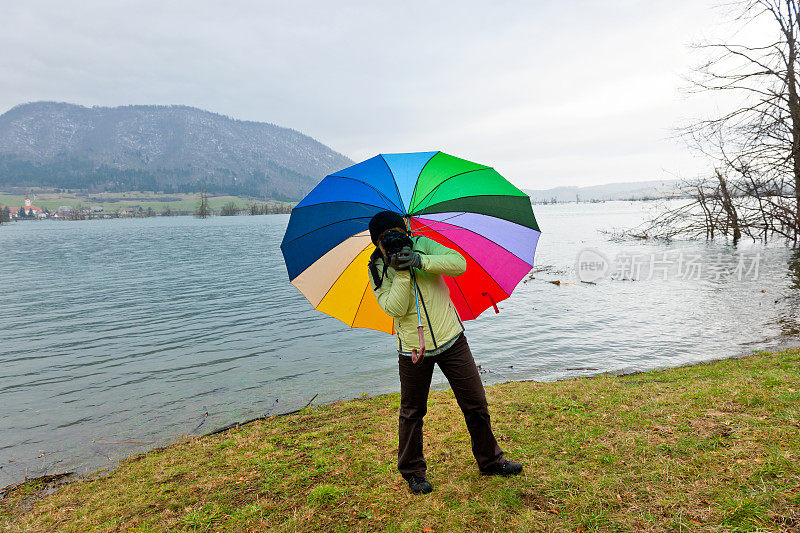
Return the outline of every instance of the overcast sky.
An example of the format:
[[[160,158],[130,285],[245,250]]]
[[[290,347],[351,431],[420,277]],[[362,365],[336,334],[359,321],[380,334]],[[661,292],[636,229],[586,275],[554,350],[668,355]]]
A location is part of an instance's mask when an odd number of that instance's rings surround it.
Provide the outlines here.
[[[687,45],[713,33],[721,14],[710,0],[665,0],[384,2],[150,1],[106,1],[55,2],[0,0],[0,113],[24,101],[53,100],[87,105],[186,104],[242,119],[264,121],[300,130],[357,161],[381,152],[440,150],[495,167],[516,185],[535,188],[695,176],[707,166],[674,137],[674,128],[709,109],[709,98],[690,98],[679,89],[687,84],[682,79],[699,60]]]

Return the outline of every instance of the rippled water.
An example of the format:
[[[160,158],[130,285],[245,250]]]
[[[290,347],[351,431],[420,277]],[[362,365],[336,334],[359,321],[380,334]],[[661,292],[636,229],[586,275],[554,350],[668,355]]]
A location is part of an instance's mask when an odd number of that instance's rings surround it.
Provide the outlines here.
[[[130,453],[269,412],[278,413],[305,405],[315,394],[317,403],[398,390],[396,359],[391,336],[366,330],[353,330],[313,309],[288,282],[279,246],[289,216],[271,215],[256,217],[223,217],[201,220],[186,217],[65,222],[23,222],[0,226],[0,284],[4,306],[0,321],[0,485],[43,472],[97,469]],[[542,231],[534,279],[520,285],[496,316],[490,311],[467,325],[469,341],[487,382],[521,379],[549,380],[604,371],[639,370],[745,353],[793,340],[800,330],[800,256],[781,247],[695,243],[610,242],[597,229],[631,225],[641,218],[645,203],[535,206]],[[576,282],[574,269],[577,252],[591,246],[612,259],[620,254],[691,254],[709,261],[759,253],[758,279],[641,279],[637,281],[602,280],[593,286]],[[155,441],[143,444],[108,444],[95,441]],[[557,279],[571,283],[559,286],[547,282]],[[435,385],[445,385],[437,370]]]

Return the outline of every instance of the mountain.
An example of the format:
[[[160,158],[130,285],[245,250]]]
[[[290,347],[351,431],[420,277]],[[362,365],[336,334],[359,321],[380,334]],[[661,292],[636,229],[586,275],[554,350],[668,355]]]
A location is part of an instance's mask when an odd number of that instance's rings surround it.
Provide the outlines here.
[[[681,180],[654,180],[652,181],[611,183],[602,185],[581,187],[575,186],[564,186],[543,190],[526,190],[525,192],[531,197],[532,201],[540,203],[547,202],[573,202],[577,200],[582,202],[612,200],[637,200],[661,198],[666,198],[680,195],[679,187]]]
[[[211,194],[236,194],[287,200],[298,200],[327,174],[352,164],[351,160],[310,137],[294,130],[267,123],[238,120],[188,106],[160,106],[86,107],[65,103],[37,102],[17,106],[0,116],[0,186],[21,186],[89,189],[93,191],[158,190],[169,192],[193,192],[205,187]]]

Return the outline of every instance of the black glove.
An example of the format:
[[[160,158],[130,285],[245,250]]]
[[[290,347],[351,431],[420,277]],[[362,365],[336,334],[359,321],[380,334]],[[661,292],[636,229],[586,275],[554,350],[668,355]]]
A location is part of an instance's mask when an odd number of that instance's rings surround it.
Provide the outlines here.
[[[388,266],[389,266],[393,268],[398,269],[398,255],[400,254],[391,254],[388,258]]]
[[[404,246],[397,255],[397,265],[395,268],[399,270],[406,270],[412,268],[422,269],[422,263],[420,254],[412,250],[410,246]]]

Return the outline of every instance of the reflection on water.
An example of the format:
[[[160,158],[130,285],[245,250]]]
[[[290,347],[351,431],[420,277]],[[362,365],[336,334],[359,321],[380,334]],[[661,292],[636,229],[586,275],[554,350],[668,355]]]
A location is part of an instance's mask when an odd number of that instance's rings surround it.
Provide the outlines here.
[[[0,275],[4,311],[0,324],[0,486],[25,476],[68,469],[84,471],[113,463],[118,458],[195,431],[200,433],[260,414],[287,411],[303,405],[317,393],[317,403],[398,390],[396,360],[390,335],[350,328],[314,310],[288,282],[278,246],[289,216],[254,217],[188,218],[17,223],[0,227]],[[539,270],[494,312],[467,323],[468,338],[487,382],[521,379],[550,380],[602,371],[639,370],[745,353],[783,342],[800,331],[800,255],[785,248],[711,243],[608,242],[596,229],[634,225],[641,217],[645,203],[617,203],[535,206],[543,232],[536,259]],[[634,254],[693,255],[706,262],[743,253],[760,253],[761,261],[757,279],[653,277],[636,281],[601,280],[595,285],[578,283],[575,274],[576,256],[588,246],[610,258]],[[446,383],[437,371],[435,384]]]
[[[781,329],[782,334],[789,338],[800,335],[800,302],[800,298],[797,297],[800,292],[800,250],[793,250],[788,253],[787,267],[788,288],[794,291],[782,297],[784,306],[784,309],[778,312],[777,322]],[[780,303],[779,299],[776,303]]]
[[[790,287],[794,289],[800,289],[800,250],[794,250],[789,252],[787,274],[791,282]]]

